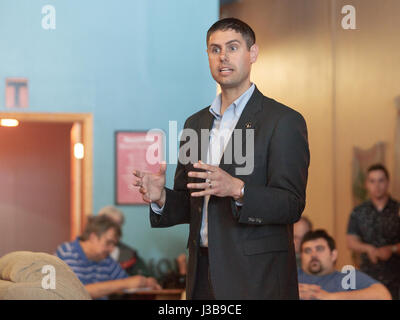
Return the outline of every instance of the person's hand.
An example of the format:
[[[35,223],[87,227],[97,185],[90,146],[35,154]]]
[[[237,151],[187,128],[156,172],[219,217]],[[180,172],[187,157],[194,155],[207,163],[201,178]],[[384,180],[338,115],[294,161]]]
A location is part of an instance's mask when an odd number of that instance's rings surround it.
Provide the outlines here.
[[[152,173],[135,170],[133,171],[133,175],[137,178],[132,185],[136,186],[140,186],[139,191],[142,195],[143,200],[148,203],[155,202],[161,207],[164,205],[166,196],[165,187],[164,189],[166,178],[165,179],[166,167],[166,163],[162,162],[160,165],[160,169],[158,173]]]
[[[124,279],[123,278],[124,282],[125,289],[143,288],[146,287],[147,283],[147,278],[143,276],[139,275],[134,275],[136,276],[131,276]]]
[[[309,284],[299,283],[299,295],[300,299],[305,300],[310,300],[315,299],[315,294],[320,290],[320,286],[316,285]]]
[[[319,286],[318,285],[299,283],[299,295],[300,299],[305,300],[316,300],[314,299],[321,300],[332,300],[333,298],[333,294],[324,290]]]
[[[191,193],[191,196],[196,197],[200,197],[208,195],[214,195],[220,197],[224,197],[228,196],[232,197],[236,200],[240,199],[241,195],[241,190],[245,183],[241,180],[233,177],[219,167],[206,164],[200,161],[193,165],[195,168],[204,170],[204,172],[198,172],[192,171],[188,172],[188,176],[198,178],[205,179],[205,182],[195,183],[190,183],[186,186],[190,189],[203,189],[203,190]]]
[[[313,295],[313,298],[319,300],[335,300],[334,293],[329,292],[324,290],[321,288],[320,289],[316,291]]]
[[[182,253],[176,259],[180,275],[186,275],[187,271],[187,267],[186,254]]]
[[[378,255],[378,249],[375,247],[371,245],[368,245],[366,252],[370,261],[374,264],[376,264],[378,261],[379,256]]]
[[[392,246],[382,246],[384,247],[377,248],[377,255],[379,259],[383,261],[387,261],[392,255],[393,254],[392,250]]]
[[[155,278],[149,277],[147,278],[146,279],[146,283],[145,287],[150,288],[153,290],[159,290],[163,289],[161,287]]]

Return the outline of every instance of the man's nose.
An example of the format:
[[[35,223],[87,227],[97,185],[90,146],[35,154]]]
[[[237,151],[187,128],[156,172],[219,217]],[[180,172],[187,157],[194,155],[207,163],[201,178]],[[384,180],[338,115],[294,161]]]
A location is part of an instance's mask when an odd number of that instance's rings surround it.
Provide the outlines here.
[[[229,59],[228,55],[226,50],[221,50],[220,56],[220,60],[223,61],[228,61]]]

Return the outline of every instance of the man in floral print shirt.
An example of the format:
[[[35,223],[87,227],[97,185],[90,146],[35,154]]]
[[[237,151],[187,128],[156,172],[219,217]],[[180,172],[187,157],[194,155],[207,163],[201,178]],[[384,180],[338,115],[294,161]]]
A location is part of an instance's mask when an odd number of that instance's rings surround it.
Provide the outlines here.
[[[348,247],[355,252],[361,254],[361,262],[360,269],[372,277],[381,282],[388,288],[392,295],[393,299],[399,299],[400,281],[400,219],[399,212],[400,208],[399,203],[390,196],[388,191],[389,187],[389,175],[387,170],[382,164],[377,164],[370,167],[367,171],[366,186],[370,200],[363,203],[355,208],[350,216],[347,233],[347,239]]]

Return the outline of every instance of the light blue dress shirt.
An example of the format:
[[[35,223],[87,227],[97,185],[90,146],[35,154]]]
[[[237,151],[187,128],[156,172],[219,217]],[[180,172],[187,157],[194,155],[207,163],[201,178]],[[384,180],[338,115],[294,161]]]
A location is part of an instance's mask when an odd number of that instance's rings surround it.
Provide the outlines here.
[[[246,105],[254,91],[256,85],[252,84],[248,90],[247,90],[228,107],[221,116],[221,94],[217,95],[210,107],[209,110],[214,117],[213,126],[210,135],[210,141],[207,156],[207,163],[211,165],[218,166],[219,164],[226,146],[239,119]],[[208,247],[208,204],[210,196],[205,196],[204,199],[202,217],[202,224],[200,232],[201,239],[199,244],[203,247]],[[151,203],[151,207],[154,212],[158,214],[162,214],[163,208],[161,208],[155,203]],[[241,205],[237,201],[236,205]]]

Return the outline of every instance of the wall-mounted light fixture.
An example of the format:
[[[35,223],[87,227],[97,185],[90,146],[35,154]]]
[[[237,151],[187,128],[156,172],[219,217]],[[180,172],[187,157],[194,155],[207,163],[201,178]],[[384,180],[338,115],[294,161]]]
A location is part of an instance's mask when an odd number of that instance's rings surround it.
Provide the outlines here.
[[[74,155],[76,159],[83,159],[84,157],[84,147],[82,143],[75,143],[74,148]]]
[[[0,124],[1,126],[10,127],[15,127],[19,125],[19,121],[15,119],[0,119]]]

